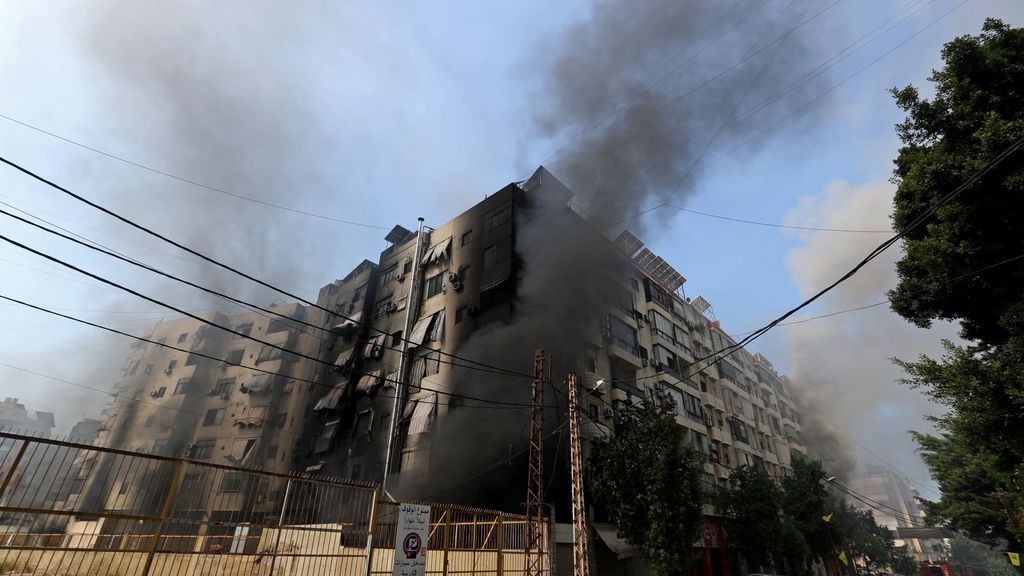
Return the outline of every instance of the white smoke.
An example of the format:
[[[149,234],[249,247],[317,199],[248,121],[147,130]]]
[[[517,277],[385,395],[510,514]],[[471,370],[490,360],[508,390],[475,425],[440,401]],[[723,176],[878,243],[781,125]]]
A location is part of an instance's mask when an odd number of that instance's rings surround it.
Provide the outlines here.
[[[813,450],[834,453],[838,444],[857,452],[859,461],[878,464],[878,457],[916,480],[928,482],[927,472],[907,431],[933,429],[924,417],[939,411],[921,394],[895,382],[902,374],[889,358],[915,359],[919,354],[939,355],[941,338],[955,338],[956,328],[949,323],[937,323],[929,330],[916,328],[891,311],[886,304],[782,328],[790,353],[790,372],[811,412],[804,435]],[[880,180],[856,185],[840,181],[830,184],[821,197],[803,197],[784,219],[787,225],[836,229],[889,230],[894,188],[890,183]],[[802,231],[794,234],[803,244],[788,255],[787,264],[802,297],[807,297],[839,277],[886,238],[887,234]],[[805,313],[804,318],[883,302],[896,281],[895,263],[900,256],[900,248],[894,246],[823,298],[817,311]]]

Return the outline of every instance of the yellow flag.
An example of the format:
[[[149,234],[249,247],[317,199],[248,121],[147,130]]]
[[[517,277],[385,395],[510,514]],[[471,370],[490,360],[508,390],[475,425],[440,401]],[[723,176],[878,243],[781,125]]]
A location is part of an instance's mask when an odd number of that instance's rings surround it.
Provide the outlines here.
[[[1021,566],[1020,554],[1015,552],[1007,552],[1009,558],[1012,565],[1017,567]]]
[[[842,551],[838,556],[838,558],[842,561],[845,566],[848,566],[849,564],[845,551]]]
[[[833,514],[834,513],[829,513],[829,514],[822,516],[823,521],[826,522],[830,522],[832,518]]]

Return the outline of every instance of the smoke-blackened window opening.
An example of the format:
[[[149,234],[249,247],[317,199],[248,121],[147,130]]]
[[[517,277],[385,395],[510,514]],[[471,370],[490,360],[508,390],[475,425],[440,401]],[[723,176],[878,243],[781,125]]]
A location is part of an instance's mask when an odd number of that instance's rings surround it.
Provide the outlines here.
[[[512,208],[511,203],[507,203],[490,211],[484,216],[483,229],[485,233],[490,232],[511,221]]]
[[[193,388],[192,384],[193,380],[189,377],[185,378],[182,378],[177,381],[173,394],[176,395],[186,395],[192,392]]]
[[[512,241],[511,237],[505,237],[485,248],[483,252],[483,271],[486,272],[496,269],[501,265],[511,260],[512,254]]]
[[[239,325],[234,328],[234,332],[238,332],[240,334],[232,334],[232,339],[241,339],[251,334],[253,326],[253,322],[248,322]]]
[[[268,323],[267,334],[270,334],[280,332],[292,332],[295,328],[295,323],[292,321],[278,318],[274,318]]]
[[[460,246],[466,246],[472,242],[472,228],[462,233],[460,237]]]
[[[391,295],[389,295],[377,301],[375,305],[371,321],[378,321],[387,318],[392,313],[394,306]]]
[[[405,275],[411,273],[413,267],[413,263],[411,258],[409,258],[404,261],[402,269],[402,274]]]
[[[480,303],[479,307],[480,311],[487,311],[511,302],[515,299],[516,291],[515,283],[511,278],[507,278],[480,291]]]
[[[456,325],[460,324],[464,321],[466,316],[467,306],[463,305],[456,308],[454,322]]]
[[[330,451],[333,445],[333,441],[340,424],[340,420],[335,419],[326,423],[315,441],[313,449],[314,453],[321,454]]]
[[[244,358],[244,349],[236,349],[228,352],[224,364],[226,366],[233,365],[237,365],[241,364]]]
[[[367,283],[363,282],[355,288],[352,297],[352,301],[350,305],[350,309],[353,307],[354,303],[362,299],[365,294]]]
[[[207,359],[204,357],[194,353],[190,353],[186,359],[185,366],[190,366],[199,364],[203,364]]]

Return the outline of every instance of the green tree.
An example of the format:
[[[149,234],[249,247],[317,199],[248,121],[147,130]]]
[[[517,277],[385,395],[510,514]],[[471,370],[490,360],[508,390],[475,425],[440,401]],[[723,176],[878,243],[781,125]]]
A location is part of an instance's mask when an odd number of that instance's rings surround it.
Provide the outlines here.
[[[942,500],[927,508],[933,519],[964,530],[978,539],[989,540],[997,533],[1010,533],[1018,545],[1024,538],[1024,529],[1016,519],[1024,508],[1024,327],[1024,267],[1018,259],[1024,252],[1024,150],[1016,147],[1024,136],[1024,30],[987,19],[979,36],[962,36],[946,44],[941,54],[945,65],[930,76],[935,96],[924,100],[913,86],[893,91],[897,103],[909,116],[896,127],[903,144],[896,159],[893,181],[897,186],[892,222],[900,229],[931,209],[936,210],[923,224],[906,233],[903,255],[897,266],[899,285],[889,294],[893,310],[921,327],[937,320],[959,321],[965,346],[945,342],[946,352],[940,360],[923,357],[915,362],[899,362],[908,374],[905,383],[920,389],[950,410],[935,421],[943,436],[917,436],[934,476],[952,486],[966,482],[959,470],[946,468],[965,461],[986,482],[967,493],[952,493],[944,487]],[[972,185],[952,197],[947,194],[984,168],[988,168]],[[996,166],[988,164],[1008,149],[1013,151]]]
[[[646,400],[642,405],[624,408],[618,412],[614,438],[596,442],[588,466],[589,485],[597,508],[618,526],[618,534],[631,544],[641,548],[653,572],[660,575],[679,572],[688,565],[690,546],[698,538],[703,522],[702,512],[703,494],[700,484],[704,466],[704,456],[685,443],[684,429],[676,423],[672,407]]]
[[[801,569],[814,557],[829,558],[833,553],[827,525],[821,518],[836,506],[834,500],[828,493],[826,487],[828,474],[823,469],[821,461],[809,459],[794,451],[791,472],[780,480],[781,490],[781,506],[790,523],[800,534],[806,547],[806,553],[802,558]],[[788,558],[800,558],[791,553],[787,553]]]
[[[718,507],[725,516],[725,528],[731,544],[742,555],[751,571],[762,572],[775,572],[770,568],[778,557],[783,540],[784,522],[780,510],[782,491],[776,482],[761,470],[747,466],[741,466],[730,474],[729,485],[720,489]]]
[[[957,533],[950,541],[951,556],[958,562],[972,569],[977,576],[1015,576],[1015,572],[1006,555],[1001,551],[1005,544],[993,548],[969,538],[962,533]]]

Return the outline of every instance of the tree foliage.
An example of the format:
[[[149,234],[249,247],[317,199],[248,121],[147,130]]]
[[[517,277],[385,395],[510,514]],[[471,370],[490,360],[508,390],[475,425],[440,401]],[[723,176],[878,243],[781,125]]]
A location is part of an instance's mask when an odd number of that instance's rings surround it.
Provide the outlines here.
[[[972,569],[977,576],[1015,576],[1016,572],[1008,560],[1007,556],[1000,550],[1004,547],[1000,545],[998,550],[979,542],[970,539],[961,533],[957,533],[950,541],[951,555],[955,561]]]
[[[913,86],[893,91],[897,103],[908,115],[896,130],[903,143],[896,160],[893,180],[897,185],[892,222],[901,229],[932,208],[936,212],[905,236],[905,254],[897,265],[899,284],[890,294],[893,310],[921,327],[937,320],[959,321],[966,346],[945,342],[946,352],[940,360],[923,357],[915,362],[898,362],[909,375],[904,382],[918,388],[949,409],[947,414],[935,420],[942,436],[917,435],[927,463],[943,488],[943,499],[926,507],[933,520],[967,531],[973,537],[988,542],[1005,535],[1024,542],[1024,528],[1014,518],[1024,511],[1024,310],[1024,261],[1015,259],[1024,255],[1024,149],[1017,149],[964,190],[951,197],[947,195],[1024,137],[1024,30],[987,19],[979,36],[962,36],[946,44],[941,54],[945,65],[930,76],[935,96],[924,100]],[[966,492],[954,489],[962,485],[974,488]],[[963,470],[970,469],[975,479],[967,478]]]
[[[690,546],[697,539],[703,524],[702,510],[703,494],[700,483],[704,465],[704,456],[685,444],[684,430],[676,422],[671,407],[646,400],[642,405],[624,408],[617,413],[615,438],[595,443],[589,463],[588,478],[595,505],[617,524],[619,535],[642,549],[652,570],[657,574],[668,574],[688,564]]]
[[[827,478],[820,462],[794,455],[791,473],[777,481],[756,469],[741,466],[730,477],[730,484],[720,490],[719,507],[725,517],[729,543],[742,555],[751,571],[799,575],[809,573],[812,560],[816,558],[831,559],[843,550],[851,560],[857,560],[872,573],[890,572],[910,576],[918,571],[916,562],[903,546],[895,546],[895,536],[889,529],[878,524],[871,512],[855,509],[827,492]]]

